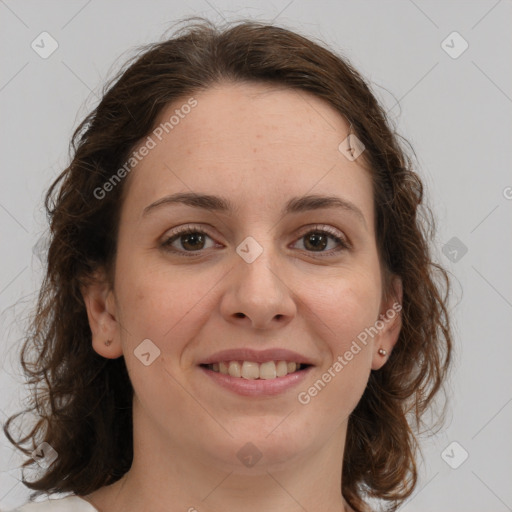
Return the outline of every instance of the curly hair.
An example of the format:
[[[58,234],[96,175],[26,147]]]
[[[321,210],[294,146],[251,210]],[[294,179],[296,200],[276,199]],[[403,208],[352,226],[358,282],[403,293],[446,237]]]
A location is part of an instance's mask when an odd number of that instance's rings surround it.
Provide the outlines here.
[[[69,492],[84,496],[119,479],[130,469],[133,456],[132,406],[133,390],[123,357],[114,360],[101,357],[92,348],[91,333],[81,288],[91,281],[97,268],[105,268],[112,278],[120,211],[126,179],[101,196],[98,191],[128,159],[132,151],[153,129],[157,117],[166,105],[219,83],[266,83],[309,92],[325,101],[351,123],[351,130],[366,147],[364,155],[373,183],[377,245],[382,267],[387,276],[398,275],[403,282],[402,325],[397,343],[383,368],[371,372],[365,392],[349,419],[343,466],[341,493],[356,512],[367,511],[366,497],[386,500],[388,510],[395,510],[413,491],[418,480],[416,457],[419,449],[417,429],[447,377],[452,356],[452,337],[447,305],[450,287],[449,273],[432,258],[430,245],[436,227],[432,211],[424,202],[424,188],[394,128],[366,82],[345,57],[335,54],[321,43],[284,28],[253,21],[243,21],[221,29],[207,21],[194,19],[173,37],[141,48],[104,87],[101,102],[79,125],[70,141],[71,163],[52,184],[44,199],[51,231],[46,270],[35,311],[21,353],[21,363],[29,385],[34,387],[28,409],[10,417],[3,428],[8,440],[27,456],[44,440],[60,454],[37,481],[22,481],[33,492],[31,499],[45,492]],[[15,441],[9,431],[13,420],[26,411],[37,411],[38,420],[28,434]],[[30,457],[21,468],[36,464]]]

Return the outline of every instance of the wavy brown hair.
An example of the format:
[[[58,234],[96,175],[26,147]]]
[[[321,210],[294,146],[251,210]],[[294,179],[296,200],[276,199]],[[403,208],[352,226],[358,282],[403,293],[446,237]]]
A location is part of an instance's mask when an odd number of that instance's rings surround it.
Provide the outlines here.
[[[153,130],[158,114],[169,104],[223,82],[272,84],[310,93],[324,100],[351,124],[351,130],[365,145],[364,160],[373,180],[377,245],[384,274],[400,276],[403,286],[402,325],[398,341],[383,369],[372,371],[365,392],[349,419],[344,459],[341,493],[357,512],[368,510],[367,497],[385,499],[389,510],[395,510],[414,490],[417,480],[418,427],[424,423],[423,416],[443,386],[451,361],[452,339],[447,303],[450,283],[447,271],[432,260],[430,244],[435,230],[433,213],[423,200],[423,185],[395,130],[364,79],[345,58],[330,51],[324,45],[286,29],[246,20],[221,29],[204,20],[190,19],[185,27],[168,39],[141,48],[105,87],[99,105],[78,125],[71,142],[72,162],[51,185],[44,201],[52,230],[46,270],[30,329],[21,352],[21,363],[29,384],[34,387],[28,409],[10,417],[3,429],[8,439],[27,456],[44,440],[60,455],[37,481],[22,480],[33,492],[31,499],[45,492],[69,492],[84,496],[121,478],[130,468],[133,456],[132,435],[132,387],[123,358],[105,360],[92,349],[91,333],[81,289],[99,268],[106,268],[111,280],[125,179],[100,199],[97,192],[127,160],[135,147]],[[26,411],[35,411],[39,418],[29,433],[15,441],[9,431],[13,420]],[[30,457],[21,468],[36,464]]]

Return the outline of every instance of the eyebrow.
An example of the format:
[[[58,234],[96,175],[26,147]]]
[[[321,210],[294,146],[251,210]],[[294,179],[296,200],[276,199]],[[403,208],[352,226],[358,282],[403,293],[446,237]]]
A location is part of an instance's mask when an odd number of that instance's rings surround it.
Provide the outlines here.
[[[177,193],[163,197],[144,208],[142,216],[161,207],[177,204],[183,204],[192,207],[225,213],[234,213],[239,210],[229,199],[214,195],[194,193]],[[351,213],[361,220],[366,229],[367,227],[365,217],[359,208],[351,202],[345,199],[335,196],[313,195],[306,195],[308,196],[296,197],[289,200],[284,207],[282,213],[284,215],[301,213],[314,210],[333,208],[341,209]]]

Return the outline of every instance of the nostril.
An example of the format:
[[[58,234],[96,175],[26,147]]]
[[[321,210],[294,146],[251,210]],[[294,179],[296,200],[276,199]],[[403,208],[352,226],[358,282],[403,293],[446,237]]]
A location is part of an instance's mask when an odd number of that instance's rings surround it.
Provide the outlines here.
[[[245,317],[245,314],[238,312],[240,313],[236,313],[235,316],[239,318],[241,318]]]

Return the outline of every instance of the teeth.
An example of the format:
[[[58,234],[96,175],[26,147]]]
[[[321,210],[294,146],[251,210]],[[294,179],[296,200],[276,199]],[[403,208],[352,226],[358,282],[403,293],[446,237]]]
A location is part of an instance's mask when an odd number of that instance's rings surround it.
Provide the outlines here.
[[[246,379],[254,380],[259,378],[259,367],[258,363],[252,362],[244,361],[242,367],[241,376]]]
[[[269,361],[271,362],[266,362],[261,364],[259,370],[259,375],[260,379],[267,379],[265,380],[277,378],[275,377],[277,376],[276,367],[274,361]]]
[[[287,375],[288,372],[287,365],[286,361],[279,361],[276,366],[276,373],[277,377],[281,377]]]
[[[235,377],[241,377],[241,370],[240,365],[237,361],[233,361],[229,363],[229,367],[228,372],[230,376]]]
[[[270,361],[259,364],[251,361],[231,361],[215,363],[209,365],[210,370],[234,377],[243,378],[250,380],[260,379],[267,380],[283,377],[290,373],[293,373],[301,368],[301,364],[286,361]]]

